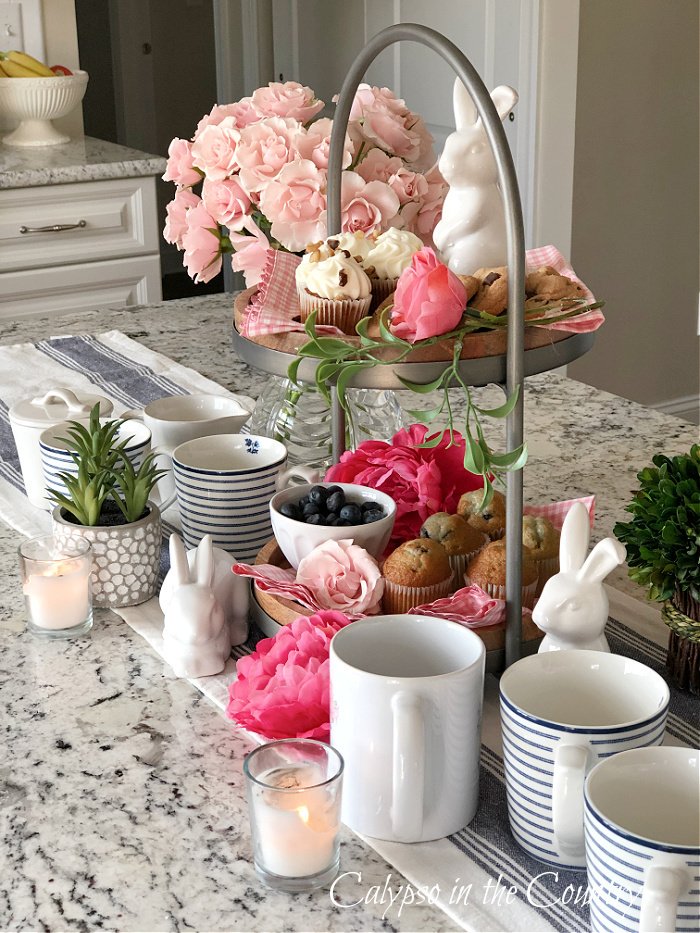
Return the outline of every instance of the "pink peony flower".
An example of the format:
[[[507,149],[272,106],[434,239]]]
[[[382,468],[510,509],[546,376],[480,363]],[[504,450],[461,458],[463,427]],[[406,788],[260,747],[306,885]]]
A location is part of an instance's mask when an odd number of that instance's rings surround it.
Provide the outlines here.
[[[211,181],[219,181],[226,178],[237,170],[236,151],[240,137],[240,132],[236,127],[234,118],[226,117],[220,124],[211,124],[205,127],[192,144],[192,155],[195,163]]]
[[[207,178],[203,183],[202,192],[202,198],[208,211],[215,221],[228,227],[234,231],[240,230],[247,219],[251,204],[250,200],[237,178],[233,177],[222,181],[213,181]]]
[[[432,249],[425,247],[413,255],[410,266],[399,277],[394,299],[390,328],[395,335],[412,343],[416,341],[446,333],[458,326],[467,303],[466,289],[456,275],[439,261]]]
[[[209,114],[205,115],[199,122],[196,129],[194,139],[198,137],[206,126],[213,125],[219,125],[225,118],[232,118],[236,127],[240,129],[261,119],[264,115],[252,102],[252,98],[245,97],[236,102],[223,105],[215,105]]]
[[[289,81],[284,83],[272,82],[266,87],[257,89],[252,96],[252,103],[266,116],[291,117],[303,123],[310,121],[323,107],[324,103],[316,98],[313,90],[296,82]]]
[[[187,228],[182,237],[182,243],[184,250],[184,261],[189,275],[198,283],[206,283],[216,276],[220,272],[222,263],[218,230],[216,223],[207,210],[204,202],[201,202],[188,210],[185,216]]]
[[[304,158],[310,159],[318,168],[326,170],[328,166],[328,158],[333,121],[327,118],[323,118],[312,123],[302,136],[298,137],[297,144],[300,155]],[[352,163],[352,143],[347,133],[345,137],[341,168],[345,169]]]
[[[165,172],[162,177],[164,181],[171,181],[182,186],[190,186],[198,183],[202,178],[201,173],[195,170],[193,166],[192,144],[186,140],[174,138],[168,148],[168,158]]]
[[[343,232],[354,232],[360,230],[367,234],[386,229],[389,225],[389,221],[397,214],[400,205],[398,198],[388,185],[380,181],[365,182],[360,175],[352,171],[344,171],[341,180],[341,223]]]
[[[242,130],[236,153],[236,160],[240,168],[240,179],[248,193],[259,192],[272,180],[277,177],[283,167],[298,156],[296,140],[304,130],[296,120],[290,118],[270,117],[249,126]]]
[[[229,238],[235,251],[231,258],[231,263],[233,270],[244,274],[247,287],[251,287],[258,284],[262,280],[262,276],[270,246],[269,240],[252,219],[248,218],[242,226],[250,235],[239,232],[230,231]]]
[[[271,234],[287,250],[293,252],[301,251],[310,243],[325,238],[326,218],[325,173],[318,169],[311,160],[297,159],[284,167],[273,181],[260,193],[260,209],[271,222]]]
[[[166,205],[166,220],[163,232],[163,236],[166,242],[176,245],[178,249],[183,249],[182,238],[187,229],[186,212],[192,208],[197,206],[201,200],[199,196],[193,193],[190,188],[177,188],[174,199]]]
[[[314,738],[327,741],[330,733],[329,645],[333,635],[350,622],[341,612],[323,611],[310,617],[300,617],[285,627],[273,638],[261,640],[252,654],[237,660],[237,680],[230,685],[227,716],[243,727],[269,739],[290,738]]]
[[[357,614],[378,612],[384,583],[376,560],[363,548],[352,543],[352,539],[343,539],[336,541],[329,540],[315,548],[308,556],[302,559],[297,570],[296,582],[308,586],[322,607]]]
[[[348,451],[326,472],[325,481],[332,482],[355,483],[381,490],[393,498],[398,508],[390,547],[419,536],[421,525],[430,514],[439,511],[455,512],[460,496],[467,491],[482,488],[482,478],[465,470],[463,464],[465,448],[462,436],[455,431],[453,444],[444,436],[435,448],[418,448],[428,434],[428,427],[415,424],[395,434],[391,441],[365,441],[354,451]]]

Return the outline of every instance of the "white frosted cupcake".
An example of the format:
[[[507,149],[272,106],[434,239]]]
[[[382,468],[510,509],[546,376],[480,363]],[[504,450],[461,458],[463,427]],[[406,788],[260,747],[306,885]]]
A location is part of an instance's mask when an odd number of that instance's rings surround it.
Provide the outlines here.
[[[363,264],[370,278],[372,287],[372,310],[379,306],[395,289],[399,276],[410,265],[412,256],[424,246],[422,240],[411,232],[392,227],[377,237]]]
[[[375,237],[365,235],[364,231],[359,231],[342,233],[329,237],[325,240],[311,245],[306,248],[306,254],[312,254],[318,252],[320,259],[325,259],[334,254],[339,250],[346,250],[354,260],[363,265],[375,243]]]
[[[370,280],[360,264],[353,258],[348,250],[332,247],[331,239],[305,255],[296,270],[296,281],[300,304],[302,322],[306,320],[312,312],[316,310],[316,323],[336,326],[347,334],[354,334],[356,324],[369,313],[372,298]]]

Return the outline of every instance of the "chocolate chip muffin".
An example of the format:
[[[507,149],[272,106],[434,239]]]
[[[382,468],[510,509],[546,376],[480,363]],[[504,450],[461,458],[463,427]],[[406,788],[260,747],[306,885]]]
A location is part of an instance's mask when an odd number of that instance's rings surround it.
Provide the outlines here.
[[[468,563],[465,579],[466,584],[475,584],[495,598],[505,599],[506,567],[506,543],[504,539],[490,542]],[[536,563],[528,547],[523,547],[522,564],[522,605],[531,609],[534,604],[538,575]]]
[[[445,512],[441,512],[430,516],[424,523],[420,531],[420,537],[436,541],[443,546],[447,554],[453,573],[451,591],[453,592],[462,587],[467,563],[489,540],[487,535],[473,527],[460,515],[451,515]]]
[[[540,595],[545,582],[559,570],[559,554],[560,533],[547,518],[531,515],[523,515],[523,544],[531,551],[537,567],[538,573],[537,595]]]
[[[383,599],[384,612],[395,613],[406,613],[412,608],[445,596],[449,593],[452,579],[452,571],[447,553],[441,544],[428,538],[420,538],[403,543],[387,557],[382,568],[385,584]]]
[[[500,493],[494,490],[492,500],[482,509],[481,504],[483,497],[483,490],[479,489],[463,494],[458,503],[457,512],[475,529],[488,535],[489,539],[496,540],[504,537],[506,520],[505,497]]]

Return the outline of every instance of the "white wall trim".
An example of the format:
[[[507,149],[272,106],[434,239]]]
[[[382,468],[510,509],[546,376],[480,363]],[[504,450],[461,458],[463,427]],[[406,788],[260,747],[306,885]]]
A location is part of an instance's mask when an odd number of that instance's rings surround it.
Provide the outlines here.
[[[663,402],[658,402],[648,406],[653,409],[663,413],[673,415],[680,418],[684,418],[694,423],[700,423],[700,393],[693,395],[689,395],[677,397]]]

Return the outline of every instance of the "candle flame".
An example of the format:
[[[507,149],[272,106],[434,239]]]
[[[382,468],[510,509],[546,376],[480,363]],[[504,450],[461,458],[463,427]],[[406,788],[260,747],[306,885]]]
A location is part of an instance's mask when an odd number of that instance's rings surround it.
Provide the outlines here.
[[[297,808],[297,812],[299,816],[303,823],[308,824],[309,820],[309,811],[307,806],[301,806]]]

